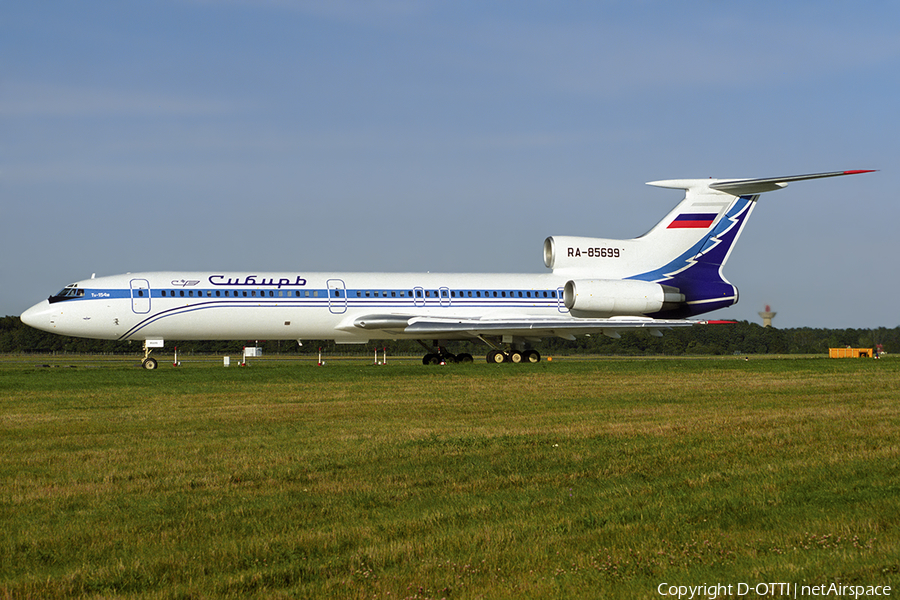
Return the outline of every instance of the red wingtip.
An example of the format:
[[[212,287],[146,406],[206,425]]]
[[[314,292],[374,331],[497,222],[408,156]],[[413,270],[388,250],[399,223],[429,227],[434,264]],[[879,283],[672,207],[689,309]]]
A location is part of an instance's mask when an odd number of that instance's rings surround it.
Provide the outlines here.
[[[848,171],[844,171],[843,173],[844,175],[851,174],[860,174],[864,173],[877,172],[877,170],[850,170]]]
[[[710,324],[733,324],[737,323],[737,321],[727,320],[709,320],[705,323]]]

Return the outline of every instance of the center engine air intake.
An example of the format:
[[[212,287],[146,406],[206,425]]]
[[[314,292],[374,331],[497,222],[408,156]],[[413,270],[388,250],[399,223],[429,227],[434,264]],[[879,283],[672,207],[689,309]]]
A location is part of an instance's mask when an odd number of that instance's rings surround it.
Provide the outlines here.
[[[564,286],[564,304],[570,311],[600,316],[641,315],[650,314],[674,308],[686,299],[677,288],[639,280],[570,280]]]

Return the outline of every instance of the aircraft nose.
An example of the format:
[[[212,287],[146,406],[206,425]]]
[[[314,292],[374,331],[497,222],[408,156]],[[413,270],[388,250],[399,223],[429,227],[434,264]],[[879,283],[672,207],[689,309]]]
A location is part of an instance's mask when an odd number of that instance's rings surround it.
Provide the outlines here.
[[[20,320],[28,326],[43,330],[47,330],[51,325],[49,317],[51,312],[49,302],[45,300],[31,307],[21,314]]]

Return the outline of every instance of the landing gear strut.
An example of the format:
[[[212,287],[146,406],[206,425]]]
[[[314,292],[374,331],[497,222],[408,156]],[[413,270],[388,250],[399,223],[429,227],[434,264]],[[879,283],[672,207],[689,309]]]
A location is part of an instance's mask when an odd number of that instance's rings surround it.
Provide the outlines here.
[[[148,370],[152,370],[157,369],[158,365],[157,361],[149,356],[153,349],[149,347],[147,341],[145,340],[143,345],[144,349],[144,358],[141,364],[142,368]]]

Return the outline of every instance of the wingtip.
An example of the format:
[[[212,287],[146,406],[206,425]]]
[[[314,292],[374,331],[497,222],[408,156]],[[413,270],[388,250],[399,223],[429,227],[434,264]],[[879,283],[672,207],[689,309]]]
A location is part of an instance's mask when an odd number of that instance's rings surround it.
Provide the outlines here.
[[[843,172],[844,175],[855,174],[869,173],[873,172],[877,172],[879,170],[849,170]]]

